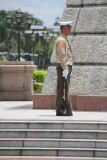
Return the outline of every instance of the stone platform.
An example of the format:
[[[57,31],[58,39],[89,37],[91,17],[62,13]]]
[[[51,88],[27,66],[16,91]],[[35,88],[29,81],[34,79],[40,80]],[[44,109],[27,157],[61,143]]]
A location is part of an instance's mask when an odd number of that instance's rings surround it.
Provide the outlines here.
[[[104,122],[106,121],[107,123],[107,112],[93,112],[77,111],[75,110],[73,111],[74,115],[69,117],[69,116],[62,117],[56,116],[56,112],[55,109],[33,109],[33,101],[0,101],[0,121],[19,121],[58,121],[73,121],[75,120],[79,122],[80,121],[89,121]]]
[[[73,95],[75,96],[70,96],[72,104],[73,110],[82,111],[107,111],[107,96],[101,96],[95,95],[97,96],[92,96],[86,95],[88,96],[79,95],[77,96]],[[56,95],[50,95],[38,94],[34,94],[33,97],[33,109],[56,109]]]

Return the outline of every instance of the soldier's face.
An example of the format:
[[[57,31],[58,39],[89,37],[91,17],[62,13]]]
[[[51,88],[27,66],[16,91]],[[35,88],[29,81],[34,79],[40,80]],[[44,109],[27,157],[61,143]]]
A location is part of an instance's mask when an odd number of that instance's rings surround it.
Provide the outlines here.
[[[65,26],[65,30],[67,36],[68,35],[71,33],[71,28],[69,26]]]

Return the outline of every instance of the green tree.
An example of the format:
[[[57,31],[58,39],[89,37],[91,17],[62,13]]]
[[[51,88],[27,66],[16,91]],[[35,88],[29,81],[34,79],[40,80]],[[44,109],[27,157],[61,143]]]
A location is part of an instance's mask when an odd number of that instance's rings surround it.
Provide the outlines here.
[[[9,11],[1,10],[0,13],[0,52],[17,53],[17,48],[18,43],[17,38],[17,29],[15,28],[9,28],[7,22],[6,17],[9,15],[11,15],[13,19],[11,25],[15,26],[16,24],[16,11]],[[48,58],[50,59],[53,49],[55,40],[55,38],[50,38],[49,42],[46,44],[46,42],[47,41],[42,38],[44,37],[37,37],[36,41],[35,42],[35,54],[38,54],[38,57],[42,59],[45,58],[45,54],[47,55],[48,53]],[[21,45],[20,51],[23,51],[25,53],[32,53],[32,42],[31,35],[26,35],[23,28],[21,31],[20,37],[21,41],[20,42],[20,47]],[[26,26],[27,26],[27,17],[32,15],[27,12],[24,12],[22,18],[23,24],[21,25]],[[33,18],[33,22],[32,25],[39,25],[43,26],[43,21],[37,18]],[[49,32],[52,32],[52,30],[48,29]],[[27,27],[26,30],[29,30]],[[45,44],[47,45],[45,47],[44,44]],[[55,21],[58,21],[58,17],[57,20]],[[30,60],[28,59],[27,59],[25,60]]]
[[[56,17],[55,19],[54,26],[59,26],[59,22],[61,21],[60,17]]]
[[[0,13],[0,51],[5,51],[3,52],[7,51],[11,53],[12,52],[17,52],[17,28],[8,28],[8,23],[7,25],[6,17],[9,15],[11,15],[13,19],[12,20],[12,24],[10,25],[14,26],[17,26],[16,21],[16,11],[8,11],[8,12],[4,10],[1,10]],[[30,53],[31,51],[31,47],[32,41],[31,43],[31,38],[26,40],[26,36],[24,35],[24,31],[22,28],[21,33],[21,41],[20,46],[21,44],[21,50],[24,50],[26,53],[26,45],[27,47],[29,43],[29,47],[30,46],[28,50]],[[24,15],[22,17],[23,21],[23,25],[22,23],[23,26],[27,26],[27,17],[32,15],[27,12],[26,12],[22,14]],[[33,18],[33,23],[31,24],[36,25],[43,25],[43,21],[39,20],[41,19]],[[28,43],[27,45],[26,42],[28,42]],[[28,29],[27,27],[26,30]]]
[[[7,29],[6,17],[7,15],[6,11],[2,10],[0,12],[0,43],[3,42],[4,39],[6,39]]]

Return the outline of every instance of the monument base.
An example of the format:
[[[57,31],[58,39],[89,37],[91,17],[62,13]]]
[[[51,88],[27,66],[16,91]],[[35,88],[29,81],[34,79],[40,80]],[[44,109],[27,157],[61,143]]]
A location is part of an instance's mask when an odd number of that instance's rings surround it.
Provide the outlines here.
[[[77,110],[80,111],[107,111],[107,96],[103,96],[105,95],[102,96],[98,95],[99,96],[95,95],[90,96],[92,95],[78,95],[77,98]]]
[[[97,95],[93,96],[89,95],[72,95],[71,98],[73,110],[82,111],[107,111],[107,96],[101,96]],[[33,109],[56,109],[56,95],[52,95],[46,94],[47,95],[41,94],[34,94],[33,97]]]

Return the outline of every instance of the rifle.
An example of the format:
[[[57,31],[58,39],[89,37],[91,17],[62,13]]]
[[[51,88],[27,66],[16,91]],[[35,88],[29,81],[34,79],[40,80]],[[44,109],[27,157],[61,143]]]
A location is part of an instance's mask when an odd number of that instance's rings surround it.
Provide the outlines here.
[[[65,100],[66,110],[67,116],[73,116],[72,109],[72,105],[70,100],[70,96],[68,94],[68,80],[64,78],[64,85],[65,93],[64,97],[65,95]]]

